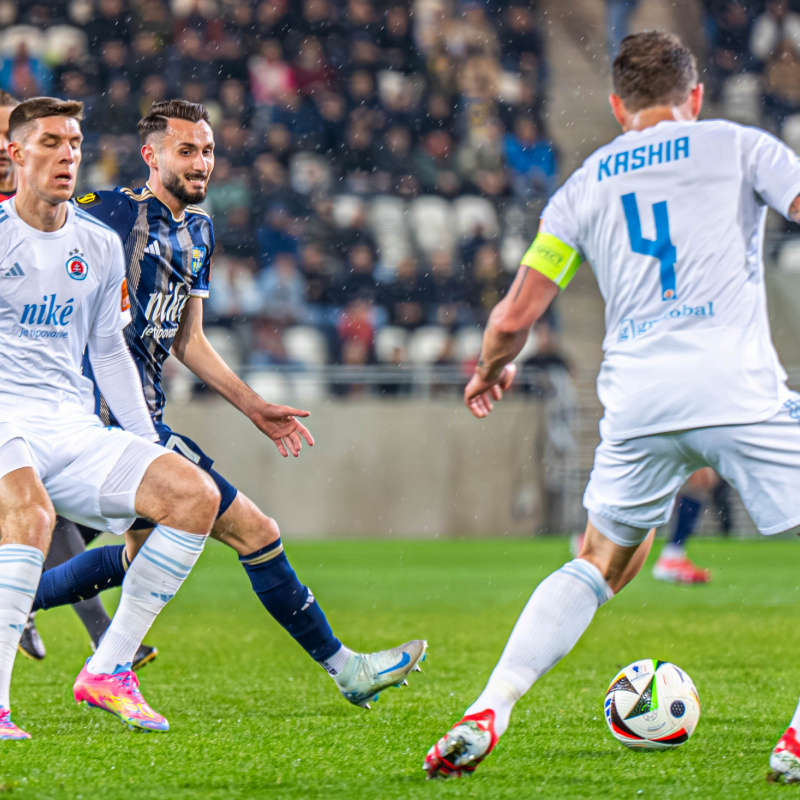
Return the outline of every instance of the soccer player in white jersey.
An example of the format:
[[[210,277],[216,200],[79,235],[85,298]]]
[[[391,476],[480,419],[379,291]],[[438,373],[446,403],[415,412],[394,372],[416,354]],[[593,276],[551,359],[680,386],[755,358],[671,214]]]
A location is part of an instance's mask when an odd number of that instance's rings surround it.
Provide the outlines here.
[[[761,130],[718,120],[697,122],[703,95],[692,53],[670,34],[651,32],[627,36],[613,65],[612,109],[624,133],[591,155],[552,198],[542,214],[539,234],[526,254],[511,290],[491,313],[478,366],[465,391],[465,402],[475,417],[485,418],[513,381],[515,369],[509,362],[521,351],[531,326],[586,259],[593,267],[606,305],[604,358],[598,379],[598,395],[604,407],[600,443],[584,498],[589,517],[582,553],[538,585],[515,626],[486,687],[457,724],[429,750],[423,766],[431,777],[472,772],[506,731],[513,706],[537,680],[571,651],[601,605],[622,589],[640,570],[652,541],[652,529],[667,522],[679,487],[698,467],[711,466],[740,492],[743,502],[762,534],[772,534],[800,527],[800,396],[789,391],[769,334],[761,250],[766,206],[800,222],[800,160],[787,146]],[[770,757],[771,768],[790,779],[800,779],[799,709]]]
[[[0,206],[0,450],[0,739],[25,739],[30,737],[10,720],[10,678],[18,642],[33,600],[57,515],[122,534],[139,515],[158,523],[127,573],[118,610],[104,639],[79,674],[74,686],[75,700],[112,712],[130,725],[149,730],[168,730],[168,722],[145,703],[129,665],[144,635],[163,606],[175,594],[202,551],[221,499],[213,482],[193,464],[161,447],[146,408],[139,378],[121,332],[130,320],[122,243],[113,231],[70,203],[81,158],[81,104],[40,97],[20,104],[10,113],[8,150],[17,170],[17,195]],[[125,430],[108,430],[92,412],[91,383],[81,375],[81,360],[90,342],[95,377]]]

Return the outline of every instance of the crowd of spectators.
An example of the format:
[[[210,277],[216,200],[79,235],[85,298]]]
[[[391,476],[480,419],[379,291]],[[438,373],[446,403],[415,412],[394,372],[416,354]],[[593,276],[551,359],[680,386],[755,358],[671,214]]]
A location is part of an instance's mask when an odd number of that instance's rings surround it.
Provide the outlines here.
[[[529,0],[0,0],[0,86],[20,99],[45,93],[85,102],[86,161],[82,189],[141,185],[145,177],[135,133],[137,121],[153,102],[176,95],[209,106],[217,143],[216,164],[206,203],[214,218],[217,246],[208,315],[222,322],[252,320],[251,364],[258,365],[281,360],[281,331],[289,325],[313,325],[324,332],[331,360],[357,364],[373,361],[375,330],[386,324],[411,330],[434,323],[451,331],[480,325],[508,285],[539,208],[554,189],[559,161],[541,121],[548,75],[537,3]],[[466,197],[481,199],[484,216],[458,229],[446,223],[421,242],[412,225],[387,225],[371,211],[377,197],[409,213],[418,201],[434,199],[440,219],[455,219],[455,204]]]

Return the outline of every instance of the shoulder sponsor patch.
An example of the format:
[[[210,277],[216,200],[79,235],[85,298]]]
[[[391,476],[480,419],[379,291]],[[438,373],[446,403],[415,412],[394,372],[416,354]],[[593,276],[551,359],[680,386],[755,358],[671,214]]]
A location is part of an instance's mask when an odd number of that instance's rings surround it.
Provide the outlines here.
[[[121,311],[125,312],[130,310],[130,300],[128,290],[127,279],[123,279],[121,286]]]
[[[193,276],[197,275],[202,267],[205,259],[206,251],[206,246],[193,246],[191,252],[191,271]]]
[[[86,207],[96,205],[102,202],[102,201],[98,194],[94,192],[91,192],[76,198],[76,203],[81,206]]]

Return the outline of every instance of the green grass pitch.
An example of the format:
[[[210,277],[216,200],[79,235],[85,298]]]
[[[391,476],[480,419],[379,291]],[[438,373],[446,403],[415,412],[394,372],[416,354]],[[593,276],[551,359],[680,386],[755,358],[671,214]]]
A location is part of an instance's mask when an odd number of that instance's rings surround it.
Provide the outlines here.
[[[341,638],[353,648],[378,649],[420,636],[430,640],[429,658],[407,688],[388,690],[369,713],[346,704],[329,679],[262,610],[231,550],[211,543],[192,577],[147,637],[162,654],[141,672],[144,696],[172,722],[168,734],[134,734],[108,714],[75,706],[70,684],[89,650],[74,612],[64,608],[39,615],[49,657],[40,664],[18,657],[12,691],[15,719],[35,737],[29,743],[1,743],[0,797],[96,800],[189,800],[195,798],[492,798],[734,798],[800,797],[800,788],[766,784],[768,753],[791,716],[800,687],[800,644],[795,628],[800,592],[796,541],[698,541],[691,549],[697,560],[715,571],[709,587],[679,588],[656,583],[645,573],[600,612],[576,649],[517,705],[510,729],[488,761],[472,776],[459,781],[425,782],[420,766],[426,750],[455,720],[482,687],[519,612],[536,583],[568,558],[566,540],[496,540],[488,541],[288,543],[287,550],[301,578],[311,586]],[[703,711],[695,737],[677,751],[633,754],[611,739],[601,713],[605,688],[619,667],[644,656],[672,660],[690,673],[698,688]]]

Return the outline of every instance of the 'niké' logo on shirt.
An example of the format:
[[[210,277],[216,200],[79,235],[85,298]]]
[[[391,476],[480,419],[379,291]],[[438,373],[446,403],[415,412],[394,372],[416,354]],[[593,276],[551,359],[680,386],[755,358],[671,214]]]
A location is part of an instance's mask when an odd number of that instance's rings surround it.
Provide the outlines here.
[[[74,298],[70,298],[64,303],[58,303],[56,294],[42,297],[44,303],[28,304],[24,305],[20,321],[21,325],[51,326],[55,327],[68,325],[71,317],[74,312]]]

